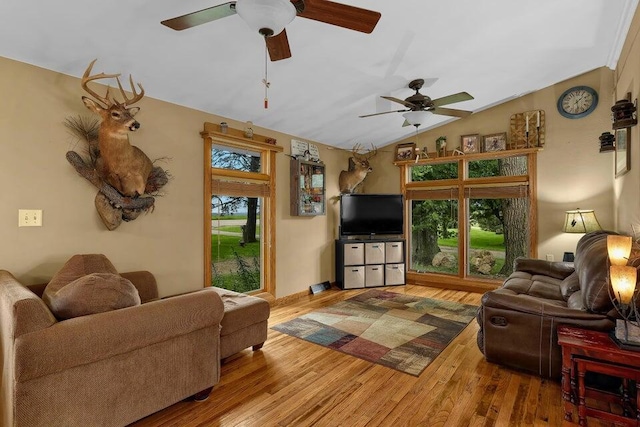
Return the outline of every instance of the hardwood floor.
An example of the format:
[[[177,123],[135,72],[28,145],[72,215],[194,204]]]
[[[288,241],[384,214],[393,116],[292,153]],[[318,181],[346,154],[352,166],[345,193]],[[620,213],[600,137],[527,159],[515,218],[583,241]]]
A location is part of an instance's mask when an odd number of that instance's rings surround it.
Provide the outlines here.
[[[270,329],[267,341],[261,351],[246,350],[234,356],[222,366],[222,378],[205,402],[183,401],[133,424],[137,427],[158,426],[464,426],[561,426],[563,418],[560,384],[486,362],[476,345],[477,322],[473,320],[465,329],[418,378],[289,336]],[[353,296],[362,291],[329,290],[314,296],[309,296],[289,304],[272,308],[270,326],[286,321],[313,310]],[[399,293],[479,304],[481,294],[408,285],[387,289]]]

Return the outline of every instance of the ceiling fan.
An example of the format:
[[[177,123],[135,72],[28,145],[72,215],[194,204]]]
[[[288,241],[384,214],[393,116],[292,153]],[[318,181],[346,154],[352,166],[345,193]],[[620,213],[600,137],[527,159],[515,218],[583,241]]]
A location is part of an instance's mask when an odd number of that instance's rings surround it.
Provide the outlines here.
[[[296,15],[305,18],[365,33],[371,33],[381,17],[381,13],[325,0],[236,0],[170,19],[160,22],[165,26],[179,31],[229,16],[237,13],[250,27],[264,36],[271,61],[276,61],[292,57],[286,31],[284,27],[291,22]]]
[[[470,111],[447,108],[441,108],[445,105],[475,99],[471,95],[466,92],[461,92],[432,100],[431,98],[419,92],[424,83],[424,79],[414,79],[407,86],[417,92],[403,100],[394,97],[386,96],[382,96],[382,98],[404,105],[407,109],[383,112],[359,116],[360,118],[398,112],[406,112],[402,115],[406,119],[403,126],[412,125],[416,127],[423,123],[430,114],[445,115],[459,117],[466,117],[473,113]]]

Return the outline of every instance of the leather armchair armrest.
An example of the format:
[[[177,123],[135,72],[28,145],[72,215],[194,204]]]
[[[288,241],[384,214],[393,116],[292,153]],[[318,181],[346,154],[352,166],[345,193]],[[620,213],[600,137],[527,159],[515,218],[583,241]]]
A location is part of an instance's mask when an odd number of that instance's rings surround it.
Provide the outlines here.
[[[588,321],[609,319],[606,315],[587,312],[582,310],[572,309],[544,299],[516,293],[505,289],[499,289],[485,293],[482,298],[482,306],[539,316],[554,317],[560,322],[564,319],[570,319],[576,321]]]
[[[574,268],[573,263],[557,262],[543,260],[530,258],[521,258],[516,259],[514,263],[514,271],[523,271],[535,275],[543,275],[555,278],[560,280],[564,279],[574,272]]]

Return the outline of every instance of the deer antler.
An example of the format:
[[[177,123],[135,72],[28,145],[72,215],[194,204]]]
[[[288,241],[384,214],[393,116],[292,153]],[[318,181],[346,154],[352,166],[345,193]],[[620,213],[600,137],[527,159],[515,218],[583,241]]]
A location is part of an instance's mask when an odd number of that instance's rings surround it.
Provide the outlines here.
[[[82,78],[81,83],[81,87],[88,93],[102,103],[107,107],[111,106],[113,103],[109,98],[109,87],[107,87],[107,91],[105,97],[100,96],[94,91],[88,87],[88,82],[100,79],[109,78],[118,78],[121,74],[106,74],[102,73],[91,76],[90,74],[93,66],[97,60],[97,58],[90,63],[85,72]]]
[[[131,99],[128,98],[123,88],[119,79],[121,74],[108,74],[102,73],[94,75],[90,75],[93,66],[98,59],[94,59],[87,68],[82,78],[81,87],[88,93],[101,102],[107,107],[113,105],[114,101],[109,98],[109,87],[107,87],[106,95],[103,97],[99,95],[94,91],[88,87],[88,82],[100,79],[109,78],[116,78],[117,83],[124,101],[121,105],[125,107],[134,104],[144,97],[144,90],[141,84],[137,83],[140,89],[140,93],[137,92],[131,75],[129,77],[130,84],[133,95]]]
[[[373,157],[377,154],[377,149],[373,143],[371,143],[371,150],[366,154],[366,158],[367,160],[372,158]]]
[[[360,143],[356,143],[352,149],[352,156],[357,159],[360,159],[361,157],[360,153],[359,152],[362,147]]]
[[[367,160],[371,158],[377,154],[377,149],[373,143],[371,143],[371,148],[368,152],[361,154],[360,153],[360,149],[361,151],[363,147],[360,143],[356,143],[352,149],[352,156],[357,159],[360,160]]]
[[[117,84],[118,84],[121,94],[124,99],[124,103],[122,105],[126,107],[131,105],[137,102],[144,97],[144,90],[141,84],[138,82],[138,86],[140,89],[140,93],[136,92],[135,86],[131,75],[130,74],[129,79],[131,90],[134,96],[130,99],[128,99],[118,77],[120,75],[116,75]]]

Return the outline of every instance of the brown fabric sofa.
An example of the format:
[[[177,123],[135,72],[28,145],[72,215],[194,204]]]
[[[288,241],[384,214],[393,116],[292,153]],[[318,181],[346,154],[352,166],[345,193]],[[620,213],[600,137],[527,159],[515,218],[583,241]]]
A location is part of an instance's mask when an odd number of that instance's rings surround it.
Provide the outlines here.
[[[222,300],[212,288],[159,300],[155,278],[148,272],[122,273],[123,277],[131,281],[138,291],[142,304],[120,309],[58,321],[41,298],[45,286],[25,287],[9,271],[0,270],[0,334],[3,371],[0,401],[0,425],[9,427],[64,426],[123,426],[214,386],[220,379],[220,325],[224,312]]]
[[[606,236],[615,232],[597,231],[583,235],[577,245],[574,263],[553,262],[521,258],[516,260],[514,271],[505,281],[502,287],[484,294],[477,317],[480,328],[477,337],[478,346],[488,361],[531,372],[541,376],[558,379],[561,374],[561,350],[557,342],[557,325],[565,324],[593,330],[608,331],[615,326],[615,311],[609,298],[607,276],[608,272],[607,259]]]

